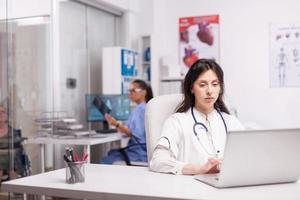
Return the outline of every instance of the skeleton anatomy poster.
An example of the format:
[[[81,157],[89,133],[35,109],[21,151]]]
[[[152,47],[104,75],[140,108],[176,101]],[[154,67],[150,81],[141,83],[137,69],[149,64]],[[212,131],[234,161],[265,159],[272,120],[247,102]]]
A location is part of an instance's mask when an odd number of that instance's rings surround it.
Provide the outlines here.
[[[185,17],[179,19],[179,50],[180,48],[179,57],[180,61],[179,61],[181,68],[181,75],[185,75],[188,70],[195,61],[200,58],[207,58],[214,59],[219,62],[219,15],[211,15],[209,16]]]
[[[295,23],[278,23],[270,25],[270,87],[300,87],[300,22]]]

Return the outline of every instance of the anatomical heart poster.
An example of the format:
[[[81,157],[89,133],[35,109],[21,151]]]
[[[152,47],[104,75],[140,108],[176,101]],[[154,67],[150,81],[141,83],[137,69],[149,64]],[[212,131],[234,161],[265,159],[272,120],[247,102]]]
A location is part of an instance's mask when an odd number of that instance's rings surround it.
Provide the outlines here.
[[[181,68],[181,75],[184,76],[193,63],[198,59],[203,58],[215,59],[218,63],[219,59],[219,15],[211,15],[209,16],[205,16],[187,17],[179,18],[179,50],[180,48],[179,57],[180,61],[179,61]]]

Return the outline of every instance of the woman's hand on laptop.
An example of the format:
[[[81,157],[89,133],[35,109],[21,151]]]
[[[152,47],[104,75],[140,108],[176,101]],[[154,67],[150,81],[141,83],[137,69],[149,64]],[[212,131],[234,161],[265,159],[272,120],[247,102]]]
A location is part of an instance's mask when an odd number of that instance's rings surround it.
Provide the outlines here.
[[[220,172],[219,168],[219,164],[221,164],[221,159],[216,158],[212,157],[210,159],[209,157],[207,163],[203,166],[205,171],[207,172],[205,173],[218,173]]]
[[[219,171],[218,165],[221,163],[221,159],[216,158],[212,157],[210,158],[208,158],[208,160],[204,165],[194,164],[190,163],[185,165],[182,170],[182,174],[189,175],[201,174],[212,173],[218,173]]]

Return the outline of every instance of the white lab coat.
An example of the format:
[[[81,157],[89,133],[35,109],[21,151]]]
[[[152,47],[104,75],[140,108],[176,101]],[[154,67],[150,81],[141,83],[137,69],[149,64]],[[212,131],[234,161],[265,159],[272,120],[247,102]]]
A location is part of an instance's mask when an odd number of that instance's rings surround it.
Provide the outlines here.
[[[202,113],[198,112],[194,107],[194,114],[197,121],[202,123],[207,127],[209,127],[212,140],[209,139],[208,135],[205,131],[198,133],[199,141],[195,135],[193,129],[195,122],[191,113],[191,109],[184,113],[176,113],[170,116],[165,122],[162,130],[162,134],[154,151],[150,164],[150,168],[152,171],[177,174],[182,174],[182,168],[188,163],[198,164],[202,165],[206,163],[209,157],[215,157],[218,150],[218,157],[223,157],[226,138],[226,131],[223,120],[218,112],[214,110],[206,116]],[[244,127],[237,118],[231,115],[221,112],[226,124],[228,131],[235,130],[242,130]]]

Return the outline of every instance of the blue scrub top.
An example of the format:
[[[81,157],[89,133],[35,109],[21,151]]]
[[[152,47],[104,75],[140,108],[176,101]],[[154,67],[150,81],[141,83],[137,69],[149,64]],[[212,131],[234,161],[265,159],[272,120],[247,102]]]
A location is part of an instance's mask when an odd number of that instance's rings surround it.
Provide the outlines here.
[[[141,143],[146,143],[145,130],[145,111],[146,103],[140,103],[131,112],[127,122],[127,126],[131,131],[132,135],[133,135],[128,142],[128,145],[131,145]],[[147,158],[146,145],[136,145],[128,149],[127,153],[131,161],[147,161]]]

